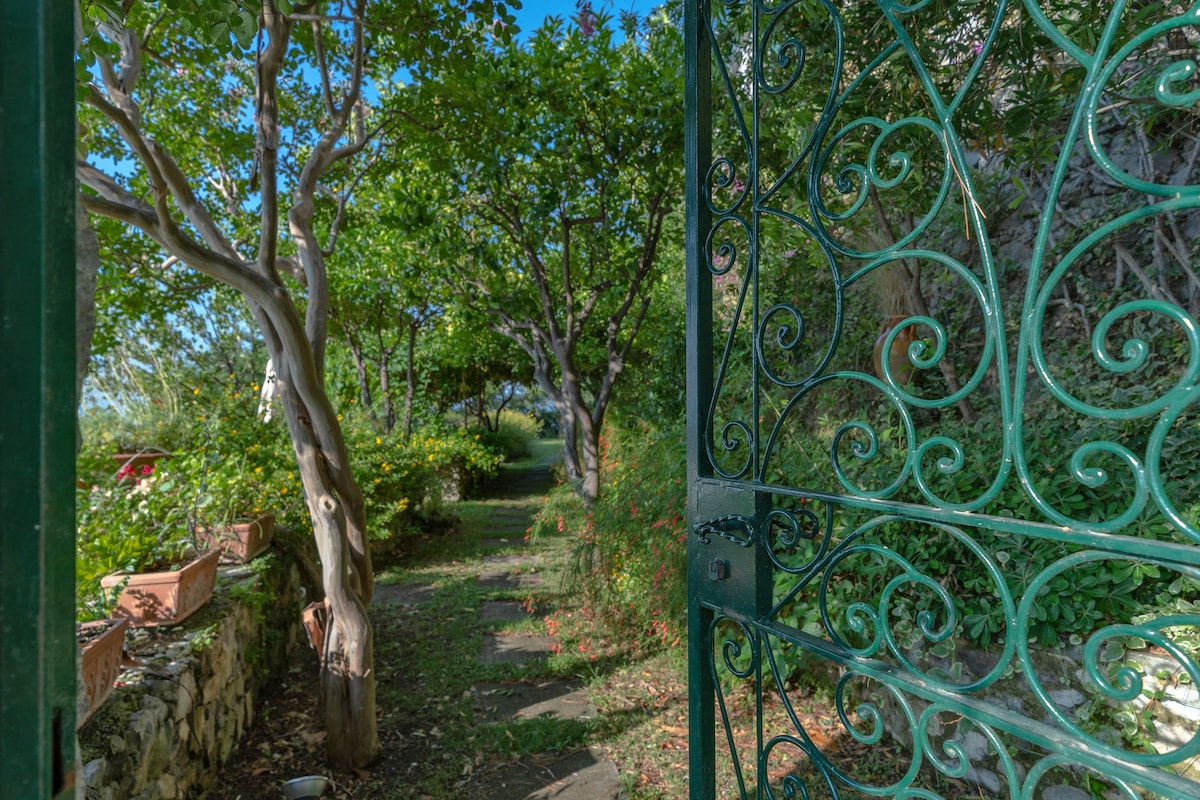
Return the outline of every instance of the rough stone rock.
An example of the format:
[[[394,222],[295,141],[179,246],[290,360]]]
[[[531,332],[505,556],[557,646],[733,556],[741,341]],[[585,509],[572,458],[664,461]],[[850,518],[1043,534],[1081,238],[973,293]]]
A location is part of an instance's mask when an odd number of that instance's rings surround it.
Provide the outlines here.
[[[98,787],[104,784],[106,780],[108,761],[102,757],[88,762],[84,767],[84,782],[87,787]]]
[[[1089,793],[1075,787],[1063,785],[1054,785],[1046,788],[1042,794],[1042,800],[1090,800],[1091,796]]]
[[[981,734],[976,731],[969,731],[961,742],[961,746],[965,755],[973,762],[980,761],[986,757],[988,748],[988,740]]]
[[[97,733],[90,746],[110,753],[109,757],[93,760],[83,769],[89,800],[179,800],[198,797],[214,785],[220,768],[253,718],[254,702],[261,688],[288,667],[288,649],[298,642],[298,620],[302,599],[298,570],[293,566],[244,575],[241,580],[257,582],[277,600],[263,613],[234,603],[210,630],[212,639],[206,647],[193,649],[192,634],[168,645],[152,645],[153,635],[141,630],[130,633],[131,648],[146,667],[127,672],[113,699],[114,706],[136,709],[123,720],[124,731]],[[253,664],[243,659],[243,654],[253,651],[262,655]],[[90,735],[86,724],[80,738]],[[267,637],[267,631],[285,633]]]
[[[1057,706],[1068,711],[1084,703],[1086,699],[1082,693],[1073,689],[1067,689],[1047,692],[1049,697]]]
[[[190,671],[179,675],[178,679],[179,691],[177,695],[175,713],[175,718],[177,722],[184,720],[192,710],[195,701],[196,687],[195,679]]]
[[[1001,793],[1002,784],[999,776],[991,770],[977,767],[972,767],[965,775],[966,780],[980,787],[988,792],[990,796],[999,797]]]
[[[158,796],[164,800],[171,800],[177,796],[177,785],[176,780],[171,774],[165,774],[158,779],[157,784]]]

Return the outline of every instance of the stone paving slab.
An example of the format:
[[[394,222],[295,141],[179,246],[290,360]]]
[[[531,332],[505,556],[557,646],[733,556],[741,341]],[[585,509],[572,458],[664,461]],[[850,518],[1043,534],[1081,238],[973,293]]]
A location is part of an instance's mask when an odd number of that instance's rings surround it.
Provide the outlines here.
[[[524,603],[516,601],[485,601],[480,604],[479,615],[480,620],[485,623],[507,623],[521,621],[531,616],[525,608]]]
[[[500,506],[495,509],[490,517],[493,522],[502,521],[506,521],[531,520],[534,513],[532,509],[525,507]]]
[[[376,584],[371,602],[386,605],[416,605],[426,602],[432,598],[435,590],[435,586],[420,584]]]
[[[586,690],[562,681],[548,681],[537,683],[483,683],[472,687],[477,722],[490,723],[505,720],[532,719],[543,717],[561,719],[585,719],[593,717],[598,713]]]
[[[501,537],[491,537],[480,540],[480,546],[486,550],[504,549],[513,547],[524,548],[528,546],[528,541],[523,536]]]
[[[486,572],[502,571],[522,571],[532,569],[536,564],[536,558],[530,555],[522,553],[513,553],[509,554],[492,554],[486,556],[482,559]]]
[[[549,636],[521,633],[508,633],[504,634],[488,634],[483,637],[482,649],[479,659],[481,664],[520,664],[543,659],[552,652],[554,640]]]
[[[480,589],[492,591],[501,590],[517,590],[521,585],[517,576],[511,574],[506,572],[500,572],[496,573],[481,573],[477,581],[477,585]]]
[[[510,590],[538,588],[544,584],[540,573],[532,573],[487,572],[481,573],[477,581],[477,585],[480,589],[489,590]]]
[[[569,754],[531,759],[505,766],[476,779],[469,788],[468,797],[472,800],[622,800],[625,796],[621,789],[619,774],[604,752],[596,747]]]
[[[534,588],[542,585],[542,578],[536,571],[536,558],[520,553],[513,554],[495,554],[486,556],[483,560],[484,566],[477,579],[478,588],[488,590],[512,590],[522,588]]]

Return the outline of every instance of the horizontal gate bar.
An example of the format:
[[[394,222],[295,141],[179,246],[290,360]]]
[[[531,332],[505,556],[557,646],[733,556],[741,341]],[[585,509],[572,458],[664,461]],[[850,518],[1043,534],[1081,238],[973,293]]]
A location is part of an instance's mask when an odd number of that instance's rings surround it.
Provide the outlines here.
[[[1200,548],[1190,544],[1182,544],[1107,533],[1094,532],[1068,527],[1013,518],[939,508],[923,505],[798,489],[784,486],[715,478],[702,478],[698,482],[702,487],[745,491],[749,489],[761,493],[819,501],[841,506],[901,516],[911,520],[935,522],[977,529],[986,529],[1068,543],[1115,554],[1145,557],[1164,564],[1200,567]]]

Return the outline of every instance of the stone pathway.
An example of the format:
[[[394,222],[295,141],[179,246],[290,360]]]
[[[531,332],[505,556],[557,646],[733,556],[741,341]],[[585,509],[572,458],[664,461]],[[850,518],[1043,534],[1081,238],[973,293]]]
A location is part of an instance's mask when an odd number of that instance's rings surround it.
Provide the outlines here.
[[[533,511],[529,498],[544,495],[552,483],[548,465],[515,474],[502,475],[482,486],[481,495],[514,502],[495,506],[489,521],[488,537],[479,540],[485,554],[475,583],[484,598],[477,613],[485,631],[477,661],[483,666],[532,664],[549,657],[555,646],[554,638],[532,631],[540,626],[520,625],[533,616],[525,603],[511,597],[542,586],[539,557],[526,538]],[[536,754],[511,763],[485,764],[477,766],[465,793],[468,800],[624,800],[618,771],[602,748],[590,747],[571,751]],[[534,720],[585,721],[598,715],[586,689],[560,680],[514,680],[502,682],[480,682],[472,686],[476,725],[510,724]],[[419,606],[431,599],[435,587],[425,584],[377,585],[373,601],[376,605]]]
[[[593,747],[570,752],[538,754],[517,762],[490,767],[483,765],[477,772],[467,792],[468,798],[482,800],[617,800],[624,797],[617,770],[602,749]],[[598,714],[586,689],[561,681],[514,681],[477,683],[473,688],[476,724],[485,725],[523,720],[586,720]],[[529,506],[501,505],[494,510],[490,522],[494,535],[480,541],[485,550],[501,551],[486,555],[476,584],[482,592],[499,594],[536,588],[542,584],[537,552],[529,550],[525,534],[532,518]],[[520,622],[532,616],[523,603],[509,599],[485,599],[479,607],[479,619],[491,631],[484,635],[479,660],[482,665],[506,664],[521,665],[544,659],[554,650],[554,638],[521,629]],[[489,496],[514,500],[544,494],[551,483],[548,468],[534,469],[515,476],[506,476],[483,489]]]

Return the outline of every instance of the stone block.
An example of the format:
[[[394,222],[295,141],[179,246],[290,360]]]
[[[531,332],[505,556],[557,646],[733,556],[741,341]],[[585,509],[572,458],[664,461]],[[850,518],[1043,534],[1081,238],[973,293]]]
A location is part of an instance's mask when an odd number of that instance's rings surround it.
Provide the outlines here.
[[[108,766],[108,761],[102,757],[88,762],[84,767],[83,779],[86,787],[91,788],[102,786],[106,781]]]
[[[141,680],[130,678],[121,690],[125,701],[137,709],[115,733],[106,733],[98,743],[110,752],[107,757],[89,762],[82,772],[90,800],[179,800],[198,797],[215,784],[218,767],[227,760],[253,718],[257,688],[288,667],[286,649],[275,646],[282,637],[275,637],[261,664],[244,663],[243,654],[260,648],[266,630],[287,632],[287,638],[298,643],[299,571],[292,564],[271,576],[279,588],[272,593],[279,599],[264,616],[247,607],[233,605],[217,624],[210,645],[193,653],[190,638],[138,652],[140,658],[170,658],[165,674],[137,672]],[[261,581],[268,576],[249,574],[245,581]]]

